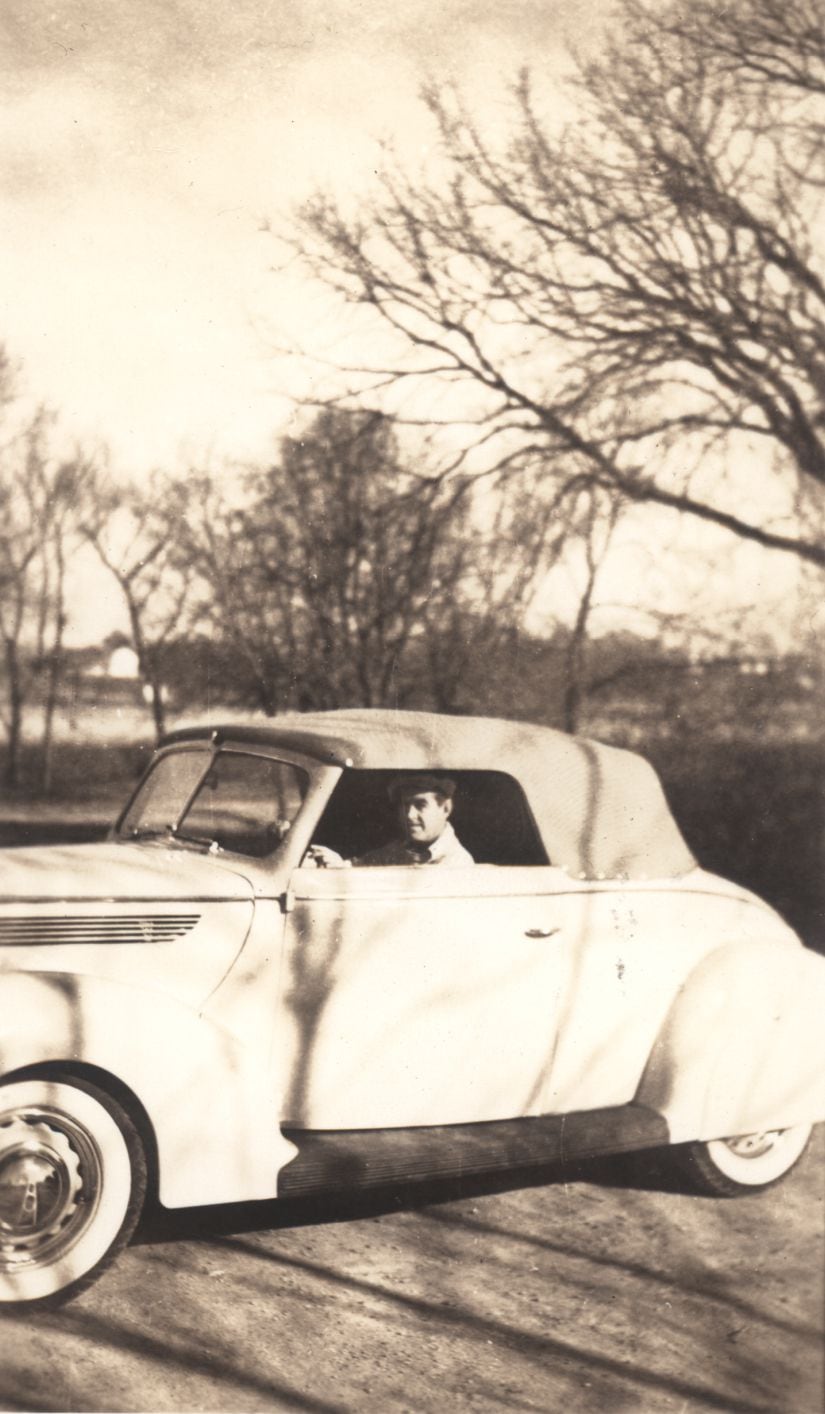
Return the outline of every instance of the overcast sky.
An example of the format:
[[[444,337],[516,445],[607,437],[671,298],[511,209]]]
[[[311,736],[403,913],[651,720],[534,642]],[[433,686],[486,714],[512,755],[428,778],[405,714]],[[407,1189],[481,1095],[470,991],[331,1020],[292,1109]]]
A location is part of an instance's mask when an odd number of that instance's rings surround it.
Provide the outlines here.
[[[133,472],[155,461],[171,466],[188,451],[254,456],[270,445],[285,411],[261,328],[275,300],[271,245],[261,228],[263,218],[281,216],[309,187],[330,182],[357,185],[375,162],[377,141],[390,135],[412,150],[429,136],[416,93],[424,77],[458,80],[488,122],[494,122],[509,78],[527,61],[547,75],[566,63],[565,37],[588,43],[609,0],[363,0],[39,0],[4,0],[0,16],[5,103],[0,134],[2,229],[2,337],[24,364],[29,388],[57,407],[74,431],[110,445],[118,462]]]
[[[432,133],[417,96],[422,80],[459,83],[487,133],[506,120],[507,85],[525,62],[552,87],[568,62],[568,44],[596,45],[611,0],[292,0],[4,0],[0,13],[5,102],[0,123],[0,260],[2,264],[0,337],[22,364],[30,393],[59,410],[63,424],[86,444],[108,446],[116,469],[135,475],[155,464],[173,470],[199,460],[264,459],[287,424],[283,370],[273,358],[270,331],[281,315],[294,327],[314,317],[310,295],[271,273],[274,250],[263,223],[281,219],[307,191],[321,184],[355,192],[377,164],[380,140],[395,140],[406,159],[423,155]],[[792,570],[787,557],[764,557],[745,547],[727,578],[735,600],[782,596]],[[606,583],[607,598],[632,599],[635,578],[649,585],[665,575],[633,530]],[[94,594],[75,594],[72,637],[88,641],[123,618],[115,589],[95,583]]]

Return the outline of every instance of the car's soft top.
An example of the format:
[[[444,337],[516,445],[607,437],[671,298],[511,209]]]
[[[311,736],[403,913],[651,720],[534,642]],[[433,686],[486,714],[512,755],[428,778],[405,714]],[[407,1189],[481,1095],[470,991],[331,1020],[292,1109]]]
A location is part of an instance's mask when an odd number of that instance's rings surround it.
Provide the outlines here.
[[[161,746],[213,736],[215,740],[283,747],[346,768],[411,770],[496,770],[511,773],[522,785],[551,861],[579,877],[671,877],[685,874],[695,863],[671,815],[654,769],[639,755],[545,727],[491,718],[451,716],[420,712],[363,709],[277,716],[180,729],[166,736]]]

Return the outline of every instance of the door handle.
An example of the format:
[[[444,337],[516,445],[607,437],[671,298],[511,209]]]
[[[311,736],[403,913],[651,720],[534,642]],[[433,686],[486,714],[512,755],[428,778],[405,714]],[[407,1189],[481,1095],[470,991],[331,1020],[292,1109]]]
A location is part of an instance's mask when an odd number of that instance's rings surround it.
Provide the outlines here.
[[[547,938],[556,934],[560,931],[559,926],[553,926],[546,928],[530,928],[525,931],[525,936],[536,939],[541,938]]]

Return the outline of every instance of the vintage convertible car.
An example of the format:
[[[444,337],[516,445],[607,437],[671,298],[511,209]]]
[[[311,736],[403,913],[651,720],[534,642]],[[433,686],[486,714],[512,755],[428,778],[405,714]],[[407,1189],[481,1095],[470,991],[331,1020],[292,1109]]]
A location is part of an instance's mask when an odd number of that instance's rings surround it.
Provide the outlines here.
[[[106,843],[4,850],[0,907],[0,1300],[11,1305],[64,1299],[91,1281],[131,1235],[148,1189],[169,1208],[301,1195],[668,1145],[707,1188],[722,1195],[769,1185],[791,1168],[825,1109],[825,960],[807,951],[780,918],[753,895],[698,868],[674,823],[653,769],[636,755],[527,724],[402,712],[344,711],[174,732],[165,739]],[[476,863],[462,867],[312,867],[311,846],[323,844],[349,859],[391,838],[397,826],[388,783],[422,770],[447,772],[457,784],[453,824]]]

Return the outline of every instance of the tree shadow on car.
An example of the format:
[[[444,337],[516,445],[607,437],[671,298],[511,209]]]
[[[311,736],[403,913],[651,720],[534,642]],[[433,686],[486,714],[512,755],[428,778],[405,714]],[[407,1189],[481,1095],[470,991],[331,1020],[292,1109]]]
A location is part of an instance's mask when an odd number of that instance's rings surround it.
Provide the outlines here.
[[[559,1187],[575,1183],[601,1187],[672,1193],[690,1193],[690,1184],[659,1150],[554,1164],[480,1174],[393,1183],[357,1191],[349,1190],[307,1197],[258,1201],[172,1210],[150,1203],[131,1242],[141,1245],[202,1238],[264,1229],[297,1227],[354,1220],[530,1188]]]

